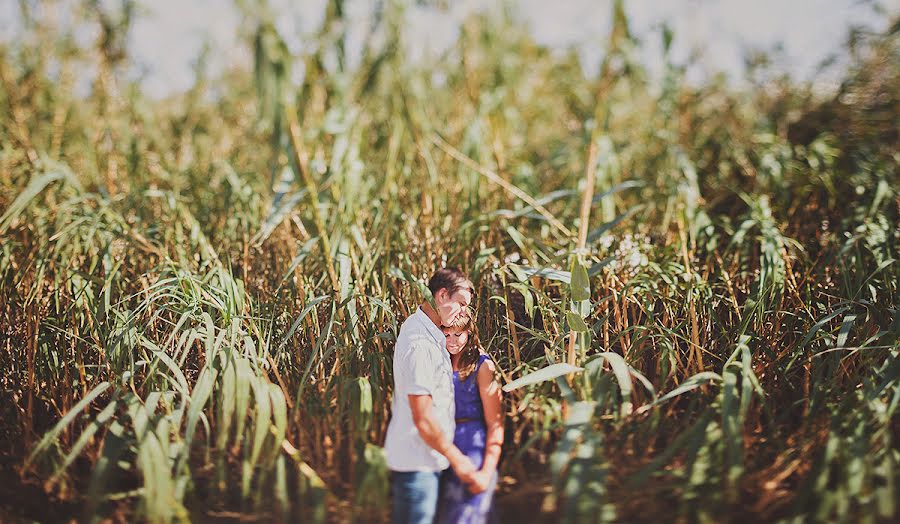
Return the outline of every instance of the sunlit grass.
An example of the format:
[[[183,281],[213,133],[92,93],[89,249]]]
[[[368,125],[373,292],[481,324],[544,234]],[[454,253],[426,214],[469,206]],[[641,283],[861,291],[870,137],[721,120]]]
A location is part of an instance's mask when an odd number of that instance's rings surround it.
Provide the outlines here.
[[[477,285],[479,329],[507,384],[538,371],[507,395],[508,426],[502,473],[501,505],[507,512],[567,521],[720,521],[732,518],[824,522],[894,520],[899,493],[896,407],[900,399],[898,264],[897,81],[897,32],[869,37],[869,50],[847,73],[842,102],[815,100],[804,87],[788,84],[736,90],[721,83],[687,86],[680,69],[670,65],[660,89],[646,81],[619,7],[599,79],[585,78],[575,57],[554,55],[530,42],[526,32],[495,15],[468,19],[452,56],[432,64],[409,64],[401,53],[400,4],[384,8],[385,44],[365,53],[359,70],[344,70],[337,59],[340,10],[332,3],[315,52],[292,58],[272,25],[260,14],[253,75],[203,76],[189,93],[166,101],[150,101],[124,79],[110,48],[66,52],[59,34],[35,31],[47,46],[20,45],[2,53],[0,103],[0,292],[3,447],[20,462],[18,482],[40,481],[53,499],[76,500],[87,519],[118,513],[159,523],[240,514],[288,520],[384,520],[388,514],[386,468],[380,448],[389,416],[392,344],[400,323],[422,298],[422,279],[442,263],[462,265]],[[95,92],[77,99],[50,73],[58,60],[71,67],[96,54],[104,64]],[[289,67],[306,69],[302,86],[291,85]]]

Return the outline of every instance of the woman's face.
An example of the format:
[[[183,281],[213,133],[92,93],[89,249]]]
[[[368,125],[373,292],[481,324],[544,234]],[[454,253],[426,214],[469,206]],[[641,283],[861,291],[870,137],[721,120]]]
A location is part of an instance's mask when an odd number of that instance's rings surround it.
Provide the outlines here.
[[[446,338],[446,350],[452,355],[459,354],[465,346],[469,336],[469,332],[463,328],[459,327],[443,327],[442,330]]]

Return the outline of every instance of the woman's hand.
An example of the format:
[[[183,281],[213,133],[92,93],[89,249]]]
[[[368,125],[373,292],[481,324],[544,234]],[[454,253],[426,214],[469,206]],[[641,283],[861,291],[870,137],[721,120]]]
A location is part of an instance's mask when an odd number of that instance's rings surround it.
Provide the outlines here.
[[[493,470],[480,469],[471,477],[471,481],[467,485],[468,490],[473,494],[477,494],[486,491],[490,486],[490,485],[494,472]]]

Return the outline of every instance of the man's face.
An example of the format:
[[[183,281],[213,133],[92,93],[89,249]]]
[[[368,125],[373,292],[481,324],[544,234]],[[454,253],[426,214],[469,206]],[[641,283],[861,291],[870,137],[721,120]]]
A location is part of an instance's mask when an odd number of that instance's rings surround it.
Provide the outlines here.
[[[466,311],[472,299],[472,295],[469,289],[465,288],[461,288],[450,294],[446,288],[441,288],[434,297],[437,311],[443,325],[450,325],[454,324],[461,314]]]

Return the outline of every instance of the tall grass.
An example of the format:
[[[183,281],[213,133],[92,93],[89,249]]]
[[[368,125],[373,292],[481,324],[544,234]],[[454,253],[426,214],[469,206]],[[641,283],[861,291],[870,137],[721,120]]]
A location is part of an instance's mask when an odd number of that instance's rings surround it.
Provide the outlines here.
[[[132,12],[91,5],[79,16],[104,28],[95,48],[78,49],[65,29],[28,15],[30,38],[2,50],[0,102],[0,277],[2,429],[3,476],[22,489],[39,481],[53,503],[76,502],[86,521],[111,517],[161,522],[254,516],[264,519],[381,521],[387,517],[386,468],[380,447],[389,416],[392,344],[400,323],[422,297],[423,278],[442,264],[460,264],[476,282],[479,329],[509,391],[500,505],[507,515],[573,522],[679,520],[890,521],[898,512],[898,297],[897,30],[858,36],[845,80],[834,98],[816,98],[809,87],[778,78],[737,90],[716,79],[698,87],[684,82],[684,69],[670,64],[659,84],[638,64],[623,2],[614,2],[614,24],[598,78],[585,77],[575,56],[550,53],[501,13],[466,19],[456,46],[431,64],[407,61],[403,2],[387,2],[358,68],[346,66],[342,1],[331,1],[317,40],[300,56],[291,56],[265,9],[245,9],[255,24],[255,70],[209,77],[201,59],[194,88],[164,101],[148,100],[122,70]],[[71,94],[72,71],[99,59],[95,87],[85,99]],[[47,519],[53,509],[7,498],[0,509],[14,518]],[[300,86],[290,81],[297,66],[305,71]]]

